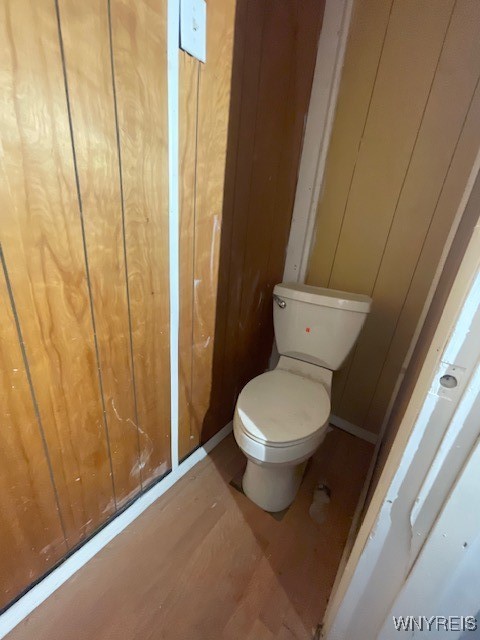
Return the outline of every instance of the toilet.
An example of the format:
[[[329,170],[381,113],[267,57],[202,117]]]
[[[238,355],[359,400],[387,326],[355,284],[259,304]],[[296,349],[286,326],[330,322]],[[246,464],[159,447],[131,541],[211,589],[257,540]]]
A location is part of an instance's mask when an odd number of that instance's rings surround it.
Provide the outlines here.
[[[273,298],[273,313],[275,337],[280,358],[275,369],[262,374],[251,380],[242,390],[237,401],[234,417],[234,435],[237,443],[247,458],[247,466],[241,484],[247,497],[266,511],[277,512],[287,508],[293,501],[300,485],[307,461],[321,444],[326,435],[330,413],[331,384],[333,372],[341,367],[356,342],[370,309],[371,300],[368,296],[306,285],[282,283],[275,286]]]

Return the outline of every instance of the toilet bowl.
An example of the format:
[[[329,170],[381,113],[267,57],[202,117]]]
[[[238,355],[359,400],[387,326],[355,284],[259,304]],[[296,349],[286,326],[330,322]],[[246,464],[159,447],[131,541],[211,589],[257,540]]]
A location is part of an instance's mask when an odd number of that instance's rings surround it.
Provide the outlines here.
[[[286,509],[296,497],[307,461],[321,444],[326,435],[330,413],[330,396],[333,371],[341,366],[356,341],[370,308],[371,300],[366,296],[295,284],[281,284],[274,288],[274,319],[275,335],[280,356],[277,368],[253,378],[243,389],[238,398],[234,415],[234,435],[237,443],[247,458],[247,466],[241,483],[246,496],[266,511],[277,512]]]
[[[304,363],[302,368],[295,360],[282,357],[276,369],[258,376],[245,386],[238,399],[234,416],[234,433],[236,441],[247,458],[247,466],[242,483],[244,494],[266,511],[276,512],[285,509],[293,501],[302,479],[305,464],[322,442],[326,434],[330,412],[329,380],[331,372],[325,372],[325,376],[312,377],[312,373],[318,374],[318,367]]]

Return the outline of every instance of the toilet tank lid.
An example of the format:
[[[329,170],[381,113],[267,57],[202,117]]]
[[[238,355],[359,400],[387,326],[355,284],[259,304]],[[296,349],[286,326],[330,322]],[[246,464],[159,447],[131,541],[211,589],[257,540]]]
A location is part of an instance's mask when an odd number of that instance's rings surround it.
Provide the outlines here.
[[[370,311],[372,300],[369,296],[337,290],[296,283],[282,283],[276,285],[274,289],[274,294],[283,298],[302,301],[307,303],[352,311],[366,313]]]

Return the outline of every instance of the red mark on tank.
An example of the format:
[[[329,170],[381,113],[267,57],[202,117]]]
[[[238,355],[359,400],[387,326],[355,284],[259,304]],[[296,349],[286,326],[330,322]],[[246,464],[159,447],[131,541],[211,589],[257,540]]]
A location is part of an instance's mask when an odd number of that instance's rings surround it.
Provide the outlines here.
[[[307,333],[310,333],[310,327],[307,327],[306,330]]]

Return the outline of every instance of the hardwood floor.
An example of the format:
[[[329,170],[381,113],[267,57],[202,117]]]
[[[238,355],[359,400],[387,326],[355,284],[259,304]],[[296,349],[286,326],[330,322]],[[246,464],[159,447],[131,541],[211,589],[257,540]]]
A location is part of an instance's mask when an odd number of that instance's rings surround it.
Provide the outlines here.
[[[105,548],[6,637],[10,640],[159,640],[272,640],[310,639],[322,618],[372,451],[371,445],[335,428],[328,436],[309,467],[297,499],[280,522],[264,512],[228,484],[246,462],[230,436]],[[333,494],[324,524],[316,524],[308,514],[314,486],[320,480],[326,480]]]

